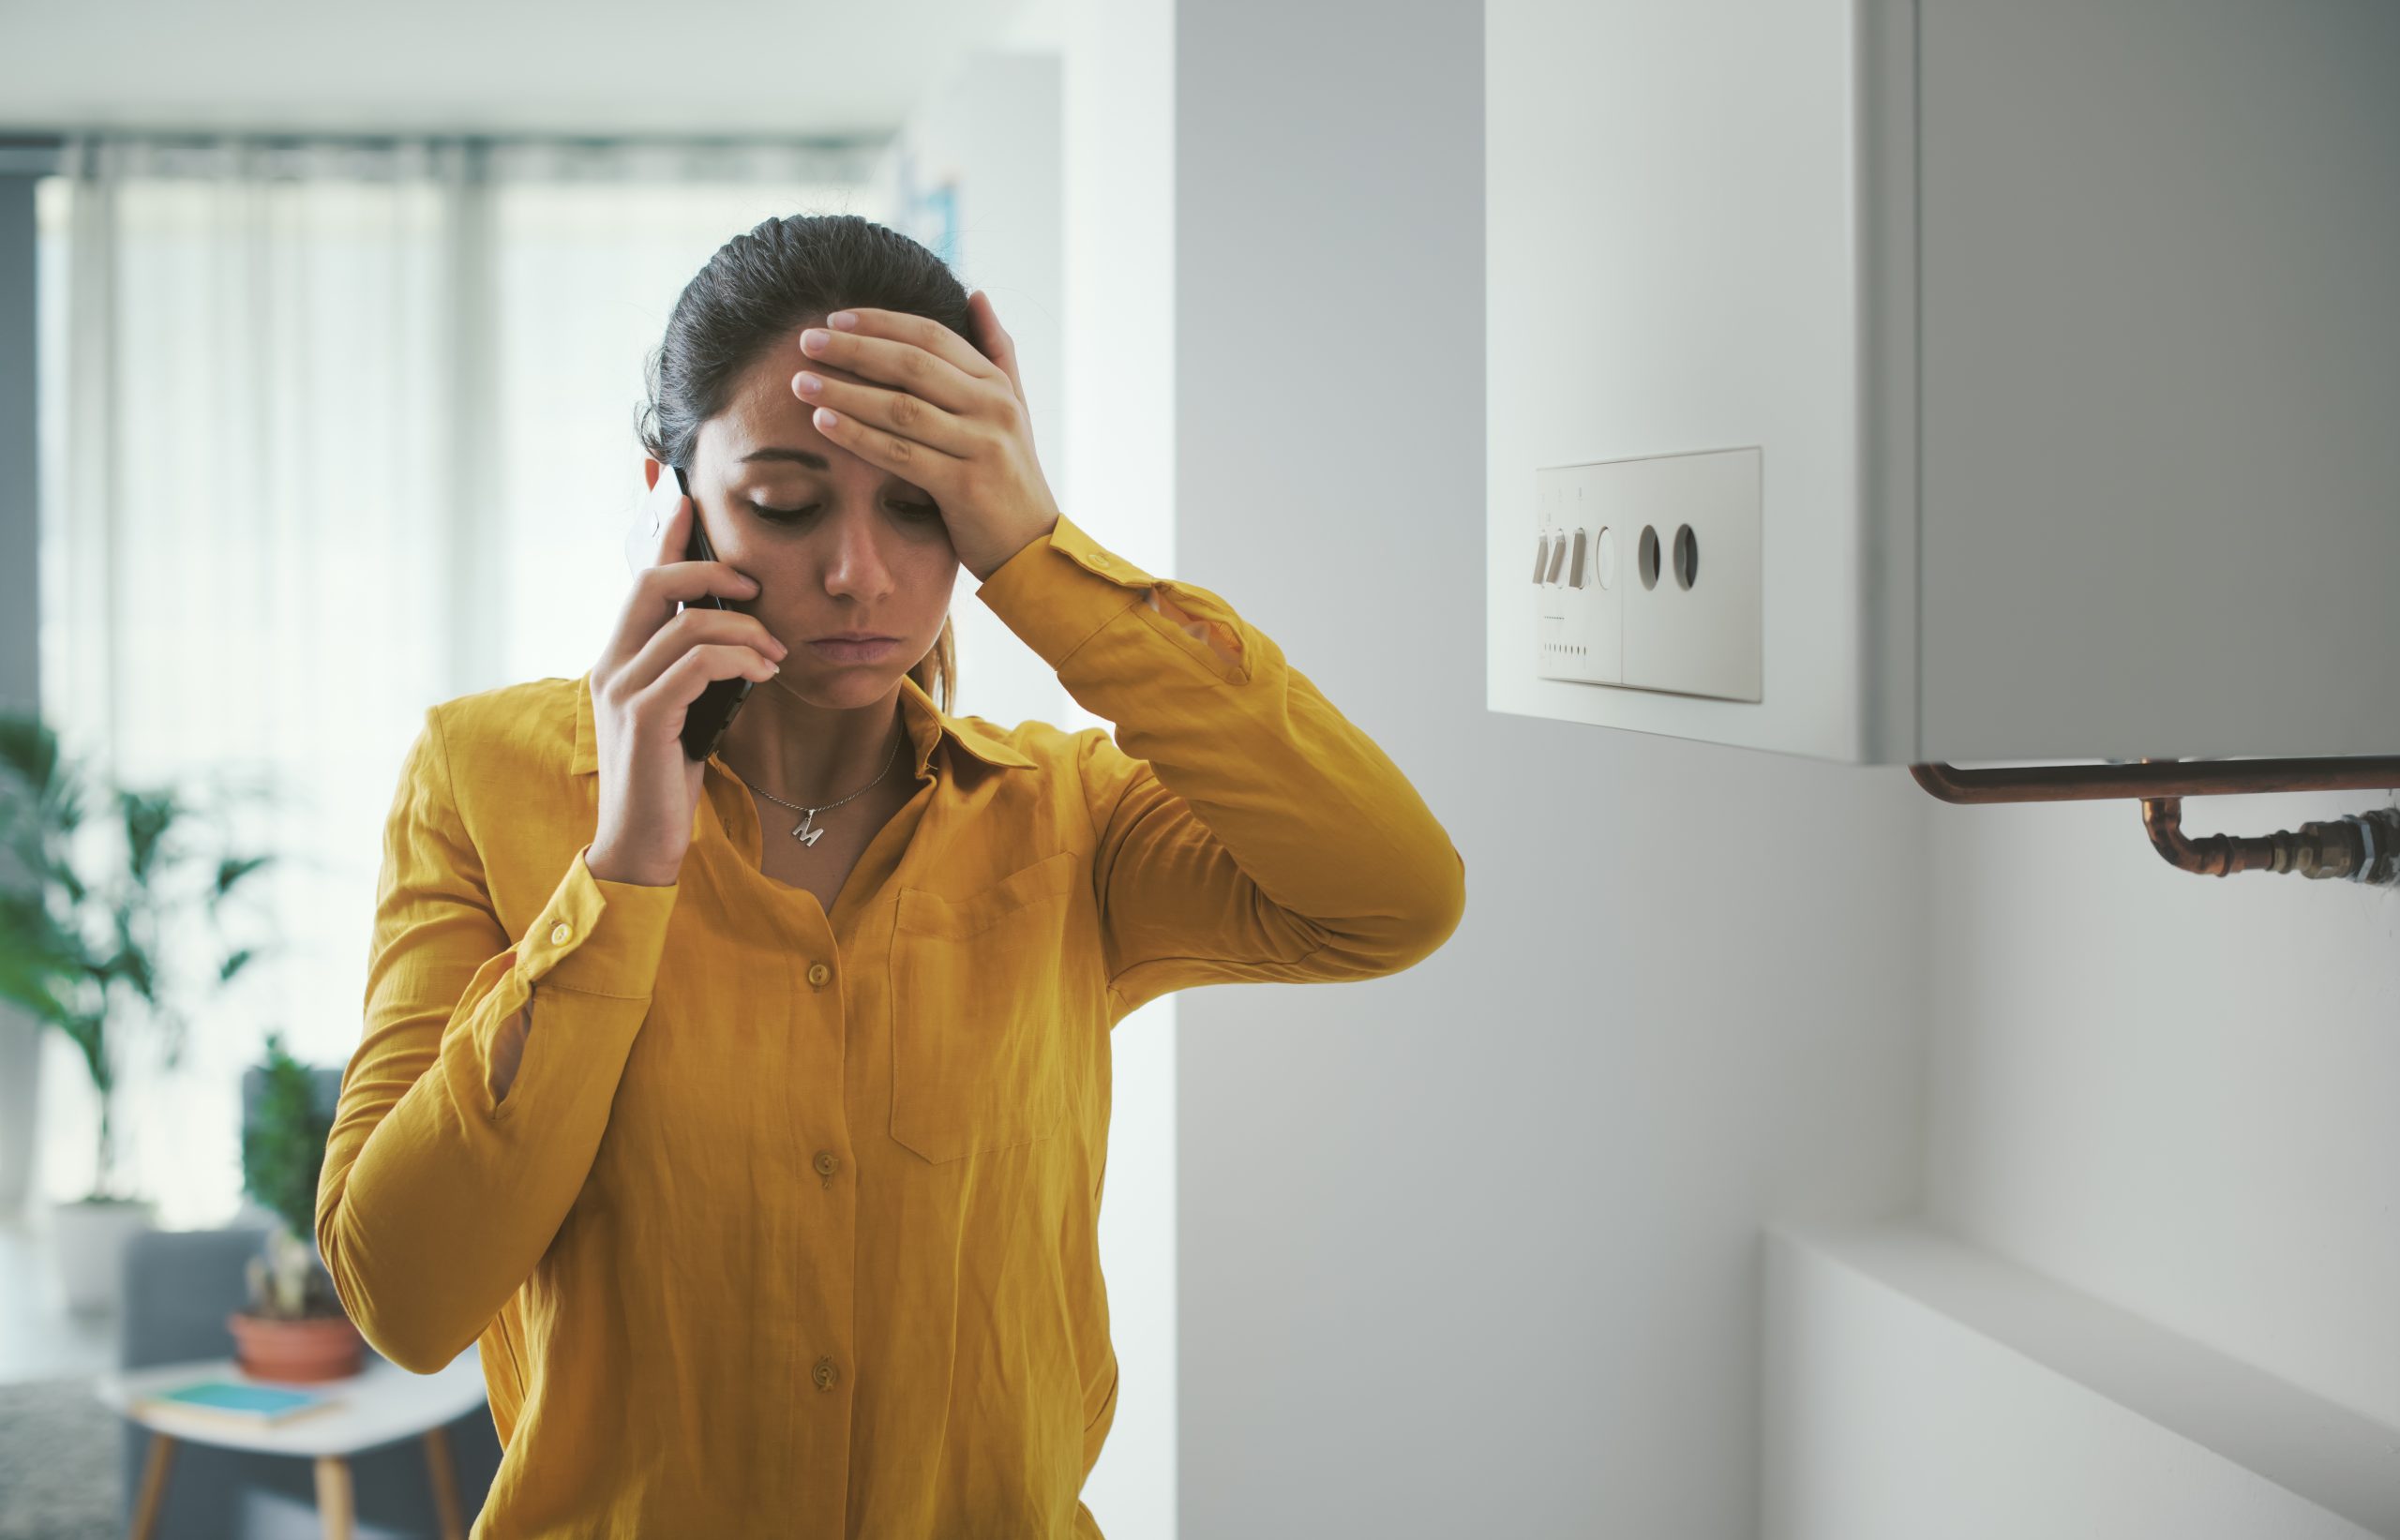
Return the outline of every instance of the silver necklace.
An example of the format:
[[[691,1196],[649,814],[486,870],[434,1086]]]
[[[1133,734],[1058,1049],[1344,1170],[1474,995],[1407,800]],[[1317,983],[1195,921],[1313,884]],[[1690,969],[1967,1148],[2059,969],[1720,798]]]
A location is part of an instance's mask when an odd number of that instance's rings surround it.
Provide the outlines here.
[[[805,807],[786,801],[754,786],[750,788],[755,794],[779,805],[803,814],[802,820],[788,832],[804,845],[813,845],[825,831],[822,827],[811,827],[815,813],[835,808],[862,794],[880,783],[896,758],[900,744],[908,738],[905,728],[895,740],[883,770],[872,781],[859,790],[836,801],[816,807]]]

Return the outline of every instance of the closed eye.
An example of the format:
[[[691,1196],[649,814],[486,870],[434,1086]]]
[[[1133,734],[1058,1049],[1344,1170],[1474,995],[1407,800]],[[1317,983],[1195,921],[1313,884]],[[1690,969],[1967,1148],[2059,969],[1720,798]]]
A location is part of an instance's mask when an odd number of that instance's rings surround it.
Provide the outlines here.
[[[767,506],[753,500],[745,500],[746,505],[761,516],[774,522],[792,523],[817,512],[822,505],[811,504],[796,509],[783,509]],[[938,516],[938,505],[895,502],[890,505],[917,518]]]

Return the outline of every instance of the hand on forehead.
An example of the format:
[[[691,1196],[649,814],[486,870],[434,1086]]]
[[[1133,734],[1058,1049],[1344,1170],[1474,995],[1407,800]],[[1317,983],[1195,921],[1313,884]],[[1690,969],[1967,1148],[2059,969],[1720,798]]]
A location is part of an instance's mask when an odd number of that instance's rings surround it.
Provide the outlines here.
[[[879,381],[831,362],[819,355],[809,354],[801,346],[800,338],[806,330],[826,330],[824,321],[818,320],[792,329],[786,340],[786,345],[776,355],[780,369],[779,381],[788,392],[791,377],[802,371],[813,372],[842,382],[890,387],[890,381]]]

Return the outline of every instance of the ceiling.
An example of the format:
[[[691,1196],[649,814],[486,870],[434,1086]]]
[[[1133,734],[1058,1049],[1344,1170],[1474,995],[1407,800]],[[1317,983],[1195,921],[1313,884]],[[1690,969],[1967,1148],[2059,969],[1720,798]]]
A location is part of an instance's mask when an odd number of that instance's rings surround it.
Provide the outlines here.
[[[162,131],[831,137],[881,140],[975,50],[1051,47],[1055,0],[878,0],[873,5],[706,0],[637,4],[624,0],[414,0],[414,4],[336,7],[316,0],[140,0],[76,5],[0,0],[0,52],[10,80],[0,98],[0,133],[27,134],[99,127]]]

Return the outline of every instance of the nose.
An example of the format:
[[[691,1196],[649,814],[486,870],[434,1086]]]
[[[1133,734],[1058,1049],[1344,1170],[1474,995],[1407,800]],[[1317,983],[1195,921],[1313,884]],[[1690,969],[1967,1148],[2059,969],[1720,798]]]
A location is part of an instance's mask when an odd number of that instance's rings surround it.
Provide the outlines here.
[[[892,588],[892,565],[880,546],[885,534],[871,513],[862,513],[847,504],[831,525],[824,580],[829,592],[853,595],[869,600],[880,599]]]

